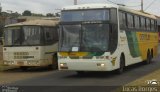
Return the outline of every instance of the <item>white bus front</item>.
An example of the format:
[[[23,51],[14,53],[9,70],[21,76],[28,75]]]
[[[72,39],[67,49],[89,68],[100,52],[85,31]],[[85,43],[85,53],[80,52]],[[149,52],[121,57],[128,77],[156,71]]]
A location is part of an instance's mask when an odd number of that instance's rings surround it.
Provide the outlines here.
[[[82,6],[78,5],[80,6],[75,6],[75,9],[73,9],[74,5],[73,7],[69,7],[70,9],[65,8],[67,9],[62,10],[61,17],[60,30],[60,39],[58,57],[59,70],[64,70],[85,71],[110,71],[115,69],[119,66],[115,64],[118,59],[113,54],[117,48],[118,40],[118,30],[117,13],[117,9],[115,8],[105,8],[102,6],[99,7],[101,8],[97,8],[99,6],[95,6],[96,8],[86,8],[90,6]],[[77,8],[79,7],[82,9]]]
[[[3,53],[4,65],[15,66],[21,66],[22,69],[24,69],[30,66],[45,66],[49,65],[53,63],[53,56],[56,52],[58,47],[58,42],[57,44],[58,39],[57,35],[58,36],[56,27],[41,26],[37,26],[12,26],[6,27],[4,34],[4,42]]]

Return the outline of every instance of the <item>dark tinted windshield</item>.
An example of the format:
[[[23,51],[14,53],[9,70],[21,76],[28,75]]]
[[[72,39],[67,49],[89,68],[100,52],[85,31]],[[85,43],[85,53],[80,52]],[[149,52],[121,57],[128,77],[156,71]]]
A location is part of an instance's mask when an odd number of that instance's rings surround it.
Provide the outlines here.
[[[109,42],[108,44],[109,40],[108,42],[109,36],[109,25],[107,24],[86,24],[88,25],[84,25],[82,26],[83,30],[82,41],[82,46],[81,50],[84,51],[106,51],[108,50],[108,46]]]
[[[76,11],[78,10],[74,11],[62,11],[61,18],[61,20],[62,22],[66,22],[70,21],[68,22],[75,21],[94,21],[98,20],[101,21],[105,21],[109,20],[109,10],[82,10]]]
[[[62,29],[60,38],[61,38],[59,50],[62,51],[107,51],[108,49],[109,30],[109,25],[107,24],[88,24],[84,25],[67,25],[61,26],[61,30]]]
[[[79,25],[64,25],[63,27],[62,25],[62,30],[63,30],[61,35],[62,39],[61,42],[62,40],[61,46],[61,50],[64,51],[71,51],[72,49],[72,47],[79,47],[80,45],[80,34],[81,26]]]

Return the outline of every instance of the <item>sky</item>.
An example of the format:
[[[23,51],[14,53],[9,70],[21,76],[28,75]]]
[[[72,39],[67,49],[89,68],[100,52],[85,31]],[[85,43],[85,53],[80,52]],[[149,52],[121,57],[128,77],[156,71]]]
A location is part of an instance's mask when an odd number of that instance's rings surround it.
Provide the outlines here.
[[[0,0],[1,5],[2,7],[2,11],[9,11],[7,10],[11,11],[21,13],[25,10],[29,10],[33,13],[42,13],[40,14],[52,13],[59,12],[61,8],[66,6],[73,5],[74,0]],[[144,10],[147,12],[158,15],[160,16],[160,0],[143,0],[144,2]],[[124,4],[128,6],[130,8],[136,9],[140,10],[141,6],[140,8],[141,0],[109,0],[116,3]],[[78,4],[95,3],[111,3],[107,0],[78,0]]]

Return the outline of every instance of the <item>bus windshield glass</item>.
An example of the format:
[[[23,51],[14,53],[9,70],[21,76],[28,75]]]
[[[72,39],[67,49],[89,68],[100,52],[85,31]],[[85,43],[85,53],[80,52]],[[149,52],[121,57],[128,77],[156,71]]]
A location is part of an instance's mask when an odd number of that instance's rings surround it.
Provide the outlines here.
[[[62,25],[62,29],[63,31],[61,36],[62,38],[62,43],[61,47],[62,45],[61,50],[64,51],[70,51],[71,49],[71,47],[79,47],[80,45],[80,37],[79,32],[80,34],[81,26],[79,25],[64,25],[63,27]]]
[[[77,11],[79,10],[73,11],[74,10],[70,11],[72,10],[68,11],[70,10],[66,11],[62,11],[61,17],[61,21],[64,22],[80,21],[108,21],[109,19],[109,10],[105,10],[107,9],[103,10],[81,10]]]
[[[109,32],[109,28],[108,24],[87,24],[82,26],[83,31],[82,34],[83,34],[82,37],[82,41],[81,50],[84,51],[107,51],[108,49],[108,41],[109,37],[108,39],[109,34],[108,36]]]
[[[10,27],[12,28],[7,28],[4,33],[4,38],[5,46],[19,45],[20,45],[20,32],[21,28],[19,27]]]
[[[59,51],[106,51],[108,50],[109,34],[109,24],[86,24],[84,25],[64,25],[63,24],[62,29],[61,33],[62,32],[60,37],[61,39],[60,44],[61,44],[59,49],[61,50]]]
[[[40,44],[40,32],[41,34],[40,30],[41,32],[40,27],[36,26],[24,26],[23,29],[23,33],[21,34],[25,35],[21,38],[23,38],[22,43],[22,45],[36,45]]]
[[[4,43],[5,41],[5,46],[21,46],[25,45],[23,46],[28,45],[39,45],[40,43],[40,34],[41,32],[40,27],[36,26],[25,26],[21,27],[10,27],[6,28],[5,32],[4,36],[5,34],[5,38],[4,41],[5,39]]]

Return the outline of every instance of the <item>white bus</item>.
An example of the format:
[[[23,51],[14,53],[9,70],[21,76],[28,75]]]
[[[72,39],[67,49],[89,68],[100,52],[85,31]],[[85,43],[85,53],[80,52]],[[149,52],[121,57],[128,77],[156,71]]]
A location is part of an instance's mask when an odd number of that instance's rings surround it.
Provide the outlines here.
[[[58,40],[58,29],[59,19],[40,19],[38,20],[33,20],[9,25],[5,26],[4,37],[3,57],[4,65],[15,66],[20,66],[21,69],[25,70],[30,67],[41,66],[49,66],[53,68],[56,68],[57,66],[57,60]]]
[[[65,7],[61,10],[60,29],[59,47],[58,56],[58,64],[59,70],[68,70],[77,71],[78,73],[82,73],[85,71],[109,71],[116,70],[120,73],[122,73],[125,66],[131,65],[139,62],[143,62],[150,63],[152,58],[157,55],[158,41],[158,35],[156,23],[156,17],[153,15],[135,10],[129,9],[123,6],[114,5],[110,4],[84,4],[82,5],[77,5]]]

